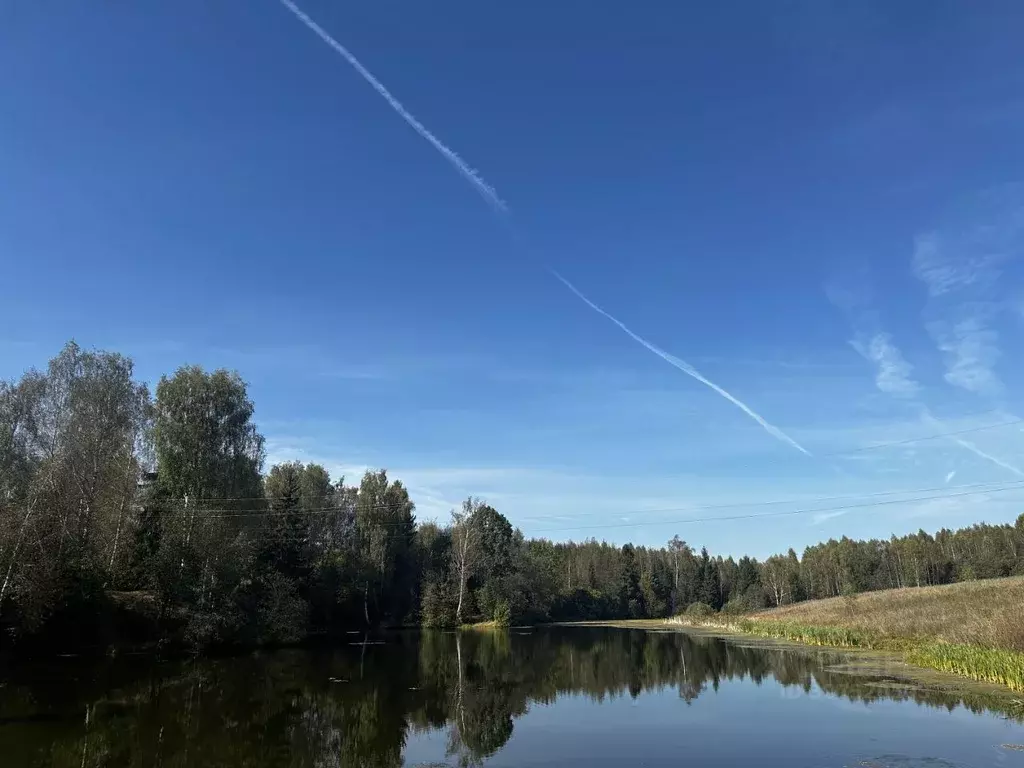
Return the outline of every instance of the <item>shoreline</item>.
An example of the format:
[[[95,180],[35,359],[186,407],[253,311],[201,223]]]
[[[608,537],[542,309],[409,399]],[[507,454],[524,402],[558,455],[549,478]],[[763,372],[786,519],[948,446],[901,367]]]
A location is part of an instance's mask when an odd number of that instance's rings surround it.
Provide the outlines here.
[[[1024,713],[1024,701],[1019,695],[1024,687],[1015,687],[1012,675],[1018,667],[972,667],[969,662],[977,660],[991,664],[1024,665],[1024,654],[987,649],[976,646],[917,641],[907,638],[888,638],[872,636],[838,627],[808,625],[742,618],[724,622],[687,620],[682,616],[666,619],[619,620],[559,623],[560,626],[603,626],[654,631],[677,631],[769,646],[781,649],[809,651],[827,650],[841,653],[853,662],[848,670],[851,674],[883,674],[956,692],[997,698],[1003,705]],[[1010,676],[1010,684],[1000,680]]]

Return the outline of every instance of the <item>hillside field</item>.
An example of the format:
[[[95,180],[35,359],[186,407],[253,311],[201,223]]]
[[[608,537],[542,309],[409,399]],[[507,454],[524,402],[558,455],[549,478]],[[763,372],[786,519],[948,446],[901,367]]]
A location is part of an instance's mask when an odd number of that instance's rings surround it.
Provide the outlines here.
[[[722,621],[723,615],[699,618],[678,617],[679,623],[723,626],[753,635],[791,640],[812,645],[898,651],[910,663],[1008,687],[1024,693],[1024,576],[935,586],[870,592],[852,596],[802,602]]]

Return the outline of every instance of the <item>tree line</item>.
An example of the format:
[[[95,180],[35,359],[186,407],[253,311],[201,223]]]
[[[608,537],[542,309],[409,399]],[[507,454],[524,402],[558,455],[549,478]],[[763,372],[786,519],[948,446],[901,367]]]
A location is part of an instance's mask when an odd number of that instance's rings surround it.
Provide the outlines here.
[[[834,540],[765,559],[714,556],[675,537],[663,547],[528,539],[489,503],[471,497],[444,522],[418,521],[408,490],[384,470],[369,471],[353,485],[316,464],[282,463],[265,470],[265,449],[245,382],[234,372],[186,367],[160,379],[153,392],[135,378],[132,360],[116,353],[84,350],[71,342],[48,365],[0,386],[0,644],[39,647],[155,641],[199,648],[222,644],[288,643],[375,626],[453,626],[482,619],[502,624],[559,620],[663,617],[688,609],[742,612],[803,600],[887,588],[935,584],[1024,573],[1024,514],[1012,525],[985,525],[871,541]]]

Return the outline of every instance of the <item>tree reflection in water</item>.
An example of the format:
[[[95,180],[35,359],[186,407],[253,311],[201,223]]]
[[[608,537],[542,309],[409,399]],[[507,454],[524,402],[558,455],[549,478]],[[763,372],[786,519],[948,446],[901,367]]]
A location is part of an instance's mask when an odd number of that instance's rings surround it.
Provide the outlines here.
[[[0,689],[0,750],[5,764],[23,766],[152,766],[190,768],[194,766],[357,766],[371,768],[401,765],[409,732],[446,728],[448,761],[463,766],[477,765],[501,749],[513,734],[516,722],[534,702],[551,703],[564,694],[583,694],[596,701],[670,688],[689,704],[724,680],[776,681],[798,695],[818,690],[865,702],[892,698],[951,709],[961,704],[979,712],[990,702],[873,680],[828,669],[841,658],[831,653],[745,647],[718,639],[677,633],[594,628],[549,628],[526,633],[450,632],[401,633],[385,637],[386,643],[327,650],[293,650],[188,662],[125,661],[90,667],[71,664],[21,665],[9,671],[7,684]]]

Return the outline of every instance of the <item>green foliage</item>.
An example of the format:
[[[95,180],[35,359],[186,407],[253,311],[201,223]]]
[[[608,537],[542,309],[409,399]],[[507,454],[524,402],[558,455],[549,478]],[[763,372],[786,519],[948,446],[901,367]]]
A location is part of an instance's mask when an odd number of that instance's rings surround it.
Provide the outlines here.
[[[421,608],[421,622],[424,627],[431,628],[443,628],[459,626],[456,617],[455,600],[446,582],[430,582],[424,587]]]
[[[492,620],[495,626],[500,627],[507,627],[511,625],[512,614],[510,604],[504,600],[500,600],[495,603],[492,616]]]
[[[886,637],[879,632],[834,626],[816,626],[783,621],[771,621],[752,619],[741,619],[735,624],[738,629],[749,634],[796,641],[806,644],[819,646],[901,651],[909,663],[956,674],[977,680],[1004,685],[1016,691],[1024,691],[1024,653],[1007,650],[983,648],[976,645],[945,643],[924,643],[907,638]]]
[[[715,615],[716,610],[706,603],[696,602],[689,605],[683,614],[689,618],[698,619],[708,618]]]
[[[722,613],[732,616],[736,616],[760,610],[764,608],[764,604],[762,596],[758,589],[749,589],[746,593],[735,596],[726,603],[721,610]]]
[[[135,483],[141,463],[149,412],[147,388],[134,380],[131,360],[114,353],[85,351],[72,341],[50,362],[45,373],[29,372],[19,382],[0,385],[0,622],[12,621],[13,636],[36,635],[35,641],[63,642],[70,637],[84,643],[102,641],[89,633],[92,615],[102,613],[105,603],[103,586],[119,580],[125,570],[126,529],[130,526]],[[77,631],[72,616],[82,623]]]
[[[737,622],[737,627],[743,632],[760,636],[791,640],[811,645],[833,647],[848,647],[872,649],[892,648],[892,643],[879,634],[842,627],[805,625],[793,622],[775,621],[765,621],[754,619],[742,619]]]
[[[719,564],[711,558],[706,548],[702,548],[696,576],[696,588],[695,592],[696,602],[709,606],[714,610],[720,608],[723,602],[722,598],[719,568]]]
[[[403,590],[412,563],[411,552],[415,527],[414,506],[406,490],[400,481],[389,482],[386,471],[366,471],[360,485],[355,508],[356,539],[359,576],[363,590],[363,618],[367,624],[378,623],[383,620],[397,621],[403,618],[410,607],[411,587],[407,593]]]
[[[843,538],[758,560],[715,556],[674,536],[664,547],[528,540],[495,507],[471,497],[447,524],[417,523],[408,490],[383,469],[365,473],[357,487],[333,480],[322,466],[292,462],[275,465],[263,476],[264,440],[255,426],[255,407],[238,373],[187,366],[160,380],[153,400],[125,356],[85,350],[70,342],[42,373],[31,371],[15,382],[0,384],[0,640],[64,646],[87,640],[74,626],[97,627],[90,642],[117,640],[105,626],[112,612],[145,605],[154,640],[189,645],[285,643],[383,625],[454,626],[461,623],[665,617],[689,606],[687,616],[740,615],[815,598],[846,596],[851,611],[858,608],[856,593],[991,578],[1024,572],[1024,514],[1012,525],[983,525],[867,541]],[[802,628],[791,631],[823,644],[870,643],[872,639]]]
[[[193,504],[208,499],[252,499],[260,495],[260,476],[264,455],[264,440],[252,422],[254,405],[248,397],[246,385],[237,373],[219,370],[209,374],[198,366],[182,367],[171,377],[162,377],[156,389],[153,437],[161,485],[175,498],[188,498]]]
[[[298,592],[298,584],[280,571],[270,570],[262,576],[256,586],[258,592],[252,616],[254,625],[252,640],[260,644],[286,644],[298,642],[306,637],[308,606]]]
[[[982,648],[973,645],[955,644],[931,644],[914,649],[907,653],[907,658],[911,663],[921,666],[930,667],[978,680],[1003,685],[1015,691],[1024,692],[1024,654],[1011,651]]]

